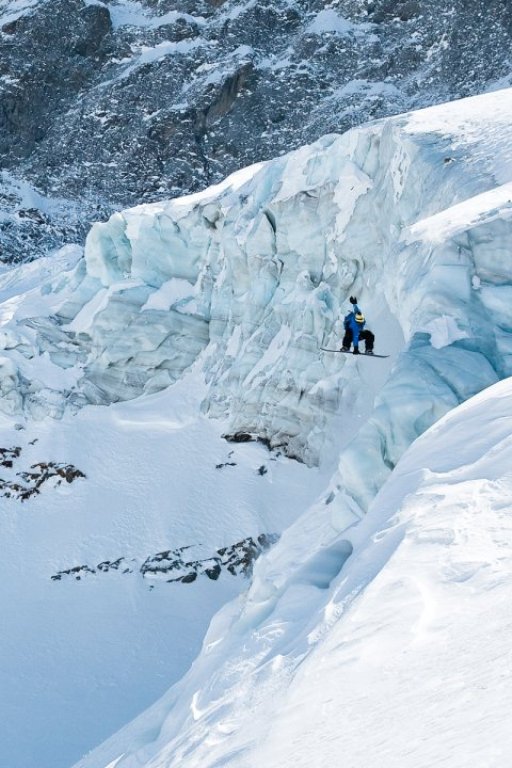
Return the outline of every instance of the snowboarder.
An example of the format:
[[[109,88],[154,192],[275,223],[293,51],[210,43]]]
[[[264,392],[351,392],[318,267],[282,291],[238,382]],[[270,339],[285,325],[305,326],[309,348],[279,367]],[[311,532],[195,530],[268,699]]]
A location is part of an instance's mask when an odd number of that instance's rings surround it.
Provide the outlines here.
[[[359,354],[359,342],[362,338],[365,343],[365,354],[369,355],[373,355],[374,335],[371,331],[365,328],[365,318],[357,304],[357,298],[352,296],[349,299],[353,307],[352,311],[347,314],[344,319],[344,328],[345,332],[341,349],[342,352],[349,352],[353,343],[353,354]]]

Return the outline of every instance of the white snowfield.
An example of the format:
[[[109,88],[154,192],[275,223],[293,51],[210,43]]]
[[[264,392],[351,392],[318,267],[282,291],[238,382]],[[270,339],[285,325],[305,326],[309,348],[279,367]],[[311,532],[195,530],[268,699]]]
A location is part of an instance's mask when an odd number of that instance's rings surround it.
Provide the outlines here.
[[[50,418],[39,421],[0,416],[0,489],[2,528],[2,556],[0,560],[0,766],[7,768],[66,768],[153,702],[184,674],[198,652],[212,615],[249,584],[235,564],[236,576],[225,566],[214,580],[202,573],[191,583],[167,583],[174,578],[193,578],[194,562],[205,561],[200,571],[229,559],[218,552],[250,538],[281,532],[321,491],[329,476],[274,454],[258,443],[231,445],[221,438],[223,424],[209,419],[199,411],[204,389],[195,370],[171,389],[108,408],[90,406],[56,421]],[[69,483],[56,475],[39,487],[39,492],[22,502],[16,489],[35,487],[30,477],[42,462],[73,466],[85,475]],[[143,570],[148,557],[157,569],[167,564],[167,571]],[[29,267],[40,276],[46,266],[39,261]],[[55,366],[47,359],[48,375],[55,375]],[[172,567],[181,560],[187,567]],[[244,554],[239,547],[234,560]]]
[[[482,754],[481,764],[495,765],[485,737],[477,744],[473,718],[461,715],[461,705],[474,706],[460,680],[484,680],[490,661],[481,656],[486,622],[504,622],[505,577],[495,588],[496,616],[485,609],[492,563],[507,573],[506,513],[497,500],[508,495],[504,464],[485,459],[508,427],[507,398],[484,394],[446,418],[399,460],[415,440],[449,411],[512,373],[511,285],[512,91],[503,91],[371,124],[243,171],[199,195],[125,211],[92,228],[83,257],[74,248],[0,276],[0,402],[3,444],[16,466],[1,468],[0,478],[11,486],[40,462],[68,463],[86,475],[67,484],[54,477],[26,501],[3,497],[6,537],[0,568],[0,608],[8,631],[0,634],[1,763],[13,768],[65,768],[175,684],[159,702],[78,764],[82,768],[206,768],[329,764],[347,753],[351,765],[432,766],[451,748],[446,766],[468,765],[468,755]],[[224,572],[217,582],[201,576],[192,584],[161,584],[140,574],[146,558],[190,546],[194,560],[208,559],[243,538],[282,533],[280,541],[258,561],[250,586]],[[387,361],[320,351],[340,347],[343,317],[355,293]],[[491,718],[496,748],[507,747],[500,720]],[[213,613],[235,596],[213,620],[198,658],[187,675]],[[249,436],[260,443],[227,443],[221,436]],[[502,705],[498,680],[488,704]],[[443,742],[436,723],[452,723]],[[500,639],[490,660],[501,659]]]
[[[413,768],[487,766],[497,768],[508,765],[512,748],[510,668],[512,549],[512,383],[510,379],[497,384],[451,412],[414,443],[374,501],[365,519],[298,569],[285,594],[274,606],[268,583],[266,602],[260,594],[263,568],[259,568],[260,593],[254,586],[246,599],[225,607],[212,623],[201,654],[184,680],[137,720],[81,762],[79,768],[219,768],[284,768],[336,766],[393,768],[397,766]],[[309,534],[303,531],[303,550],[309,549]]]

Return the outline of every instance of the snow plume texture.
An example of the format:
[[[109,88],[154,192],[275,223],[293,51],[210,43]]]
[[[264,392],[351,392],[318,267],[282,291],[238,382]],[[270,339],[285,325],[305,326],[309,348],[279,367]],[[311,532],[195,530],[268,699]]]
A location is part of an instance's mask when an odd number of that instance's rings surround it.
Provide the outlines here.
[[[446,689],[467,703],[469,713],[457,744],[466,751],[449,765],[466,766],[476,753],[487,759],[485,740],[476,745],[475,704],[463,687],[467,667],[477,667],[485,639],[476,598],[436,680],[432,673],[461,604],[473,601],[472,586],[496,590],[496,631],[501,631],[509,555],[495,559],[507,536],[490,533],[485,548],[476,547],[464,525],[493,530],[509,491],[503,462],[483,461],[505,441],[507,382],[455,409],[512,372],[512,341],[510,330],[512,175],[512,91],[507,90],[385,120],[316,142],[281,158],[247,168],[200,194],[119,212],[90,230],[83,257],[76,248],[0,276],[1,316],[0,404],[6,442],[4,483],[9,535],[3,569],[16,568],[17,612],[10,608],[4,686],[15,705],[2,714],[15,734],[23,705],[29,708],[40,753],[10,737],[3,747],[9,768],[57,768],[56,751],[69,765],[175,684],[156,704],[76,765],[82,768],[194,768],[307,765],[335,763],[342,744],[353,765],[384,764],[432,766],[462,723],[455,708],[433,712],[428,728],[451,717],[446,736],[427,749],[415,718],[438,702],[445,668],[451,675]],[[349,296],[356,294],[387,361],[320,351],[339,348]],[[230,545],[273,540],[281,539],[255,563],[251,586],[224,568]],[[31,655],[18,651],[27,615],[39,623]],[[19,481],[37,486],[19,514]],[[375,691],[375,708],[395,718],[394,728],[370,707],[364,691]],[[189,574],[189,584],[168,583],[162,575]],[[66,712],[51,720],[65,684]],[[21,698],[13,658],[27,681]],[[464,641],[474,635],[473,656],[464,657]],[[51,674],[53,683],[44,703],[40,693]],[[413,694],[402,694],[411,676],[416,682]],[[492,707],[504,706],[499,685]],[[313,701],[315,715],[306,721],[305,708]],[[51,735],[65,733],[61,751]],[[461,518],[451,518],[455,498]],[[219,566],[218,582],[206,574]],[[63,605],[73,619],[62,622]],[[36,549],[27,559],[27,541]]]

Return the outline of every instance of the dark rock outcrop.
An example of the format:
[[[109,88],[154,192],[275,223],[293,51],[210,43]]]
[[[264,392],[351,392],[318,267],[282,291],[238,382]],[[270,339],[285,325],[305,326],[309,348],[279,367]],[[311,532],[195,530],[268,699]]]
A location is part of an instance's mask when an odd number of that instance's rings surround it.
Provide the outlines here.
[[[78,479],[85,478],[85,474],[73,465],[50,461],[48,462],[39,462],[30,466],[29,470],[8,473],[9,477],[0,479],[0,496],[25,501],[32,497],[41,493],[42,487],[51,481],[57,486],[61,485],[64,480],[68,485]],[[6,470],[14,469],[16,464],[20,459],[22,452],[21,447],[16,446],[8,449],[0,447],[0,466]],[[29,444],[37,443],[37,438]]]
[[[230,546],[218,549],[211,557],[195,558],[190,555],[195,547],[187,546],[163,551],[147,557],[137,570],[143,578],[155,581],[191,583],[201,576],[216,581],[224,571],[233,576],[250,576],[255,562],[262,552],[271,547],[278,539],[277,534],[261,534],[256,537],[248,537]],[[60,581],[67,576],[79,581],[87,574],[106,573],[117,570],[125,574],[135,572],[136,559],[128,562],[123,556],[117,559],[104,561],[93,567],[86,564],[62,570],[51,576],[52,581]]]
[[[335,4],[319,0],[266,0],[259,2],[189,0],[183,4],[167,0],[142,0],[145,15],[113,0],[89,4],[81,0],[40,0],[24,15],[3,10],[0,24],[0,160],[4,173],[0,187],[0,259],[19,260],[35,256],[67,240],[82,241],[88,222],[108,214],[113,208],[166,198],[200,189],[242,166],[283,153],[330,131],[341,131],[372,118],[482,91],[495,81],[508,82],[511,68],[506,54],[512,44],[512,9],[506,0],[453,0],[440,6],[435,0],[340,0]],[[22,178],[43,194],[37,206],[27,204]]]

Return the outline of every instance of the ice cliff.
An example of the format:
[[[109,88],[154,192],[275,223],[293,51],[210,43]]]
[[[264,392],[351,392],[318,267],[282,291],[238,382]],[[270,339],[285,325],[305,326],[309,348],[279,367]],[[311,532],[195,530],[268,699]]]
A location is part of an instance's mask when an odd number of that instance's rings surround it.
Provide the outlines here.
[[[498,742],[472,737],[478,711],[461,692],[460,709],[450,700],[440,705],[451,726],[444,734],[435,708],[444,700],[436,674],[456,693],[478,685],[480,664],[498,681],[501,669],[485,661],[490,636],[480,628],[478,616],[491,590],[500,606],[506,598],[510,556],[503,554],[500,516],[510,492],[507,474],[509,384],[505,382],[454,412],[414,446],[407,461],[391,472],[408,446],[446,412],[510,373],[511,197],[511,92],[505,91],[379,122],[340,137],[332,136],[278,161],[251,170],[208,194],[156,207],[135,209],[93,229],[86,248],[87,270],[110,292],[119,292],[125,274],[158,292],[172,280],[188,281],[195,288],[175,301],[177,311],[198,311],[198,297],[207,297],[208,340],[198,358],[210,383],[203,407],[212,414],[230,415],[232,429],[281,443],[290,454],[313,463],[321,452],[321,436],[337,408],[347,420],[338,427],[353,430],[358,420],[347,417],[350,405],[359,416],[360,429],[340,452],[338,468],[327,491],[287,529],[273,549],[258,562],[249,592],[223,609],[213,621],[200,654],[189,673],[147,712],[78,764],[82,768],[183,767],[327,764],[347,753],[354,765],[367,764],[368,753],[388,765],[429,765],[448,749],[455,765],[465,765],[474,750],[485,759],[509,739],[499,719],[503,685],[490,702]],[[388,380],[378,388],[376,360],[330,357],[318,349],[339,341],[339,318],[347,296],[356,292],[377,335],[379,351],[401,347]],[[476,513],[490,537],[484,552],[469,539]],[[165,252],[173,262],[185,242],[196,258],[165,271]],[[476,641],[466,665],[466,632]],[[366,402],[376,387],[378,394],[362,419]],[[468,610],[455,621],[460,599]],[[409,695],[412,668],[418,690]],[[86,370],[84,383],[101,386]],[[374,703],[382,719],[368,719]],[[455,632],[457,651],[447,654]],[[507,654],[496,642],[497,659]],[[388,711],[400,712],[393,726]]]
[[[509,90],[371,124],[340,136],[332,135],[282,158],[246,169],[205,193],[124,211],[91,228],[84,255],[74,270],[47,282],[40,290],[40,306],[52,306],[45,316],[29,315],[23,301],[3,330],[4,361],[1,376],[2,408],[37,415],[91,403],[106,404],[162,389],[172,384],[198,359],[209,387],[202,408],[212,416],[229,416],[228,436],[257,438],[307,463],[316,464],[335,413],[369,414],[385,363],[352,360],[320,351],[320,347],[338,347],[347,296],[356,292],[376,335],[378,352],[403,351],[354,447],[344,453],[343,470],[352,495],[363,509],[407,445],[448,409],[510,372],[510,337],[505,315],[510,275],[508,254],[510,157],[501,151],[511,134]],[[71,385],[58,388],[39,378],[38,363],[47,356]],[[373,470],[361,480],[354,466],[364,454]]]
[[[250,591],[216,618],[193,670],[158,704],[79,766],[212,766],[222,758],[243,766],[256,733],[243,714],[274,688],[269,671],[286,680],[344,608],[328,601],[329,589],[354,550],[354,528],[408,446],[446,412],[511,372],[509,304],[511,276],[510,241],[512,157],[510,153],[512,93],[505,91],[395,118],[323,140],[273,162],[252,168],[204,194],[162,205],[129,210],[92,229],[72,304],[56,313],[60,320],[91,339],[91,356],[76,387],[81,395],[99,402],[162,386],[162,367],[171,381],[197,359],[209,383],[203,410],[230,419],[230,433],[256,436],[313,465],[325,449],[325,436],[334,425],[347,431],[348,446],[341,441],[338,468],[327,491],[285,531],[279,543],[257,565]],[[387,381],[381,386],[378,360],[343,358],[318,351],[320,346],[337,346],[346,297],[356,292],[376,334],[379,351],[399,352]],[[153,350],[148,366],[148,346],[155,343],[140,321],[167,311],[173,356]],[[129,360],[140,371],[137,382],[120,391],[117,380],[129,361],[117,352],[127,338],[137,341]],[[119,306],[128,307],[108,352],[102,339],[103,318],[119,316]],[[105,298],[98,310],[76,297],[94,280]],[[104,361],[115,362],[117,373],[104,375]]]
[[[125,558],[117,543],[129,541],[128,551],[143,559],[164,549],[157,541],[160,523],[173,545],[191,545],[190,530],[204,534],[209,556],[235,541],[213,541],[217,520],[211,520],[199,489],[200,526],[188,505],[191,471],[187,466],[188,485],[179,492],[188,517],[172,516],[172,526],[160,509],[147,511],[157,487],[164,500],[175,488],[165,486],[166,446],[173,443],[179,475],[183,450],[201,454],[200,435],[217,427],[229,440],[263,442],[281,462],[284,454],[310,467],[335,468],[329,485],[312,504],[301,486],[294,485],[297,501],[286,506],[286,481],[262,501],[257,468],[247,461],[246,485],[237,486],[226,511],[218,497],[224,539],[236,525],[237,538],[285,530],[279,543],[257,563],[250,591],[215,624],[198,663],[213,692],[226,686],[224,666],[216,679],[215,664],[238,652],[236,639],[251,632],[262,659],[275,642],[271,629],[258,636],[258,628],[274,615],[297,616],[292,631],[303,640],[315,611],[324,611],[323,594],[354,549],[348,529],[357,524],[409,445],[446,412],[512,372],[509,309],[512,271],[509,248],[512,207],[512,92],[508,90],[376,122],[341,135],[331,135],[278,159],[247,168],[201,194],[120,212],[90,230],[83,257],[75,248],[1,276],[0,408],[13,429],[41,422],[47,445],[61,446],[60,425],[69,445],[75,434],[87,434],[87,450],[54,457],[98,478],[93,495],[85,481],[78,484],[83,537],[92,505],[100,527],[107,524],[97,507],[101,482],[110,491],[115,520],[104,540],[110,548],[101,558]],[[82,765],[139,766],[174,740],[176,766],[203,739],[210,704],[195,696],[195,671],[154,711],[128,732]],[[339,346],[348,296],[355,293],[375,334],[377,351],[391,354],[389,360],[359,359],[320,350]],[[115,452],[101,463],[128,473],[113,491],[109,472],[102,476],[94,449],[100,414],[104,413],[103,440],[115,435]],[[219,434],[208,436],[211,488],[216,488]],[[138,475],[146,446],[153,439],[148,490]],[[97,545],[79,548],[80,565],[101,563]],[[134,475],[134,495],[120,511],[115,497]],[[74,563],[53,554],[54,572],[64,572]],[[192,430],[199,400],[207,426]],[[302,584],[307,591],[308,612],[297,612],[294,600],[302,600]],[[241,665],[254,669],[254,658],[241,651]],[[36,452],[28,436],[22,450],[32,457]],[[62,535],[68,548],[74,522]],[[182,710],[168,716],[179,696]],[[136,443],[129,446],[125,436],[136,433]],[[222,627],[235,627],[225,640]],[[121,461],[130,449],[130,464]]]

